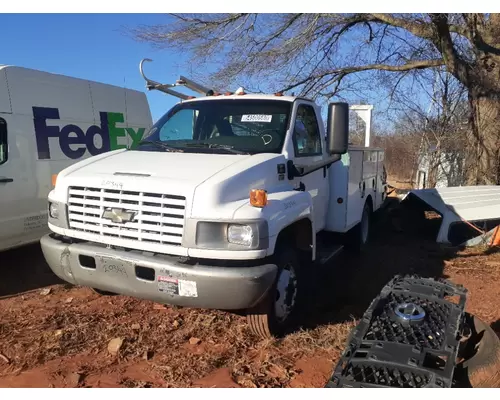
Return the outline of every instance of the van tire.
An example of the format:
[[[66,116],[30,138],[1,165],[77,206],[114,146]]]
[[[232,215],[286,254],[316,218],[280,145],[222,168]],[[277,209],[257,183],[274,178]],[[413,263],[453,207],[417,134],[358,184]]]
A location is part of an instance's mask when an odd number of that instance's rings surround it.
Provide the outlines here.
[[[274,261],[278,267],[277,275],[273,284],[259,303],[246,311],[247,321],[252,332],[259,337],[263,339],[282,336],[291,331],[294,327],[297,316],[298,304],[301,300],[302,290],[302,283],[299,257],[296,249],[292,247],[280,246],[277,250],[274,256]],[[293,303],[290,308],[289,302]]]
[[[466,352],[471,354],[460,365],[461,369],[465,372],[470,385],[474,388],[500,388],[500,340],[496,334],[490,326],[477,317],[470,314],[466,314],[466,319],[471,330],[471,336],[466,344]]]
[[[356,254],[360,254],[364,252],[369,241],[370,237],[372,221],[372,208],[370,202],[366,201],[364,205],[361,220],[357,225],[348,232],[347,237],[346,249],[350,252]]]

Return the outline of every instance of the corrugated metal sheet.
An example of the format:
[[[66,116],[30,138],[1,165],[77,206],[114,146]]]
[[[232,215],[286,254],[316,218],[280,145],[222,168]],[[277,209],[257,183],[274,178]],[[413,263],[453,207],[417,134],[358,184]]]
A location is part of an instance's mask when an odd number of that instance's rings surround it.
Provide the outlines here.
[[[500,219],[500,186],[469,186],[438,188],[414,190],[409,191],[405,198],[411,194],[417,197],[426,203],[437,212],[442,215],[443,220],[437,241],[443,243],[449,243],[447,236],[448,236],[449,225],[454,222],[462,220],[471,221],[479,221]]]

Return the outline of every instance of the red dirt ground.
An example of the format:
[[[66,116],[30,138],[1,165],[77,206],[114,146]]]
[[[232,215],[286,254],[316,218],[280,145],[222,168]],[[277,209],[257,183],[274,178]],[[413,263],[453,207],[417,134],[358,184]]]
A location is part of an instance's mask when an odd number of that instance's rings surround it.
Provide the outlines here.
[[[428,233],[401,232],[385,214],[380,218],[373,234],[371,246],[366,254],[357,258],[346,255],[318,273],[318,285],[309,299],[308,310],[302,329],[279,340],[259,340],[250,333],[243,317],[223,312],[158,306],[152,303],[123,296],[101,297],[87,288],[73,287],[58,281],[45,264],[39,246],[35,245],[0,254],[0,265],[6,276],[0,283],[0,296],[11,295],[0,299],[0,387],[323,387],[330,376],[350,330],[385,283],[398,273],[416,273],[420,275],[445,277],[469,288],[467,309],[491,325],[500,334],[500,254],[476,249],[463,252],[437,245]],[[108,353],[108,342],[114,338],[120,338],[124,341],[116,356]],[[50,293],[42,295],[42,288],[50,288]]]

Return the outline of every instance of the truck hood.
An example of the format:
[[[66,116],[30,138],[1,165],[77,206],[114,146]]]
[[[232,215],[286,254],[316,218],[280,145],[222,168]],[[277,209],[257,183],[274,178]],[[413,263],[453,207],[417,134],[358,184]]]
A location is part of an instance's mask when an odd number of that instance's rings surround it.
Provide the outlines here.
[[[62,199],[66,198],[70,187],[100,188],[106,190],[119,190],[129,196],[129,192],[154,193],[160,194],[185,197],[187,215],[203,216],[213,218],[230,218],[237,209],[248,202],[249,191],[254,188],[264,189],[270,192],[289,189],[290,184],[283,174],[278,173],[277,165],[286,163],[282,154],[260,154],[252,155],[181,153],[130,151],[118,150],[114,152],[105,153],[82,161],[63,171],[58,178],[55,191]]]
[[[108,177],[112,176],[116,179],[127,177],[146,177],[166,179],[171,183],[177,181],[195,187],[226,167],[250,157],[249,155],[215,154],[172,153],[164,152],[125,151],[106,157],[68,174],[74,178],[85,176]]]

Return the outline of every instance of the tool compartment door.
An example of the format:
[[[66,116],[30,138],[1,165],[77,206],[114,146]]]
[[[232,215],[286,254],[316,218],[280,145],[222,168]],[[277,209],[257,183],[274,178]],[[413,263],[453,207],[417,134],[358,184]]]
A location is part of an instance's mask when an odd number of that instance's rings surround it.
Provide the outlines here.
[[[349,168],[348,187],[347,212],[346,219],[346,228],[349,229],[356,225],[360,220],[365,199],[363,195],[362,185],[363,177],[363,160],[364,152],[361,150],[349,150],[350,160]]]

